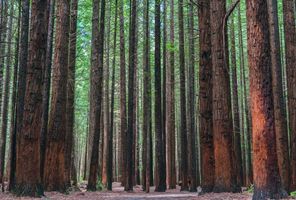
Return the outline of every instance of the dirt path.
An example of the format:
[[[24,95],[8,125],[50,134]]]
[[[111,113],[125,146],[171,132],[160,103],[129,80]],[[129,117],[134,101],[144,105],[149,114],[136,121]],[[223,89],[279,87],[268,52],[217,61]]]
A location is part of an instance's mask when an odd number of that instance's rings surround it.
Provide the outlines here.
[[[45,192],[46,197],[41,198],[47,200],[144,200],[148,199],[157,200],[239,200],[237,199],[243,200],[247,200],[251,199],[251,195],[247,193],[234,194],[230,193],[221,193],[217,194],[211,193],[203,195],[199,195],[198,193],[180,192],[179,188],[172,190],[168,190],[164,193],[159,193],[153,192],[155,187],[151,187],[151,193],[146,193],[141,190],[141,186],[134,187],[134,192],[129,193],[123,191],[123,187],[120,186],[120,183],[114,183],[112,192],[103,191],[99,192],[86,192],[85,185],[86,184],[82,184],[81,191],[77,192],[72,192],[68,195],[63,194],[55,192]],[[8,193],[0,193],[0,200],[12,200],[16,199],[27,200],[32,200],[35,198],[18,198]]]

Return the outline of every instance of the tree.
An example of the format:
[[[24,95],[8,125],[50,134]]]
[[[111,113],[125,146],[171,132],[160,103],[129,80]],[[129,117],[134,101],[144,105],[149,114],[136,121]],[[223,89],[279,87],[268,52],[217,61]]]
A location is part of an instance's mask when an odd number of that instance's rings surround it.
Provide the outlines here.
[[[295,66],[296,60],[295,56],[296,52],[296,47],[295,45],[296,41],[296,37],[294,9],[293,0],[285,0],[287,1],[282,1],[283,7],[284,28],[285,36],[286,68],[287,72],[287,83],[288,97],[289,119],[289,127],[291,135],[291,145],[290,143],[291,149],[291,183],[290,190],[293,191],[296,189],[296,111],[295,92],[296,88],[295,79],[296,75],[296,71]]]
[[[233,139],[233,129],[232,118],[231,103],[230,80],[228,65],[228,58],[223,45],[228,43],[224,41],[225,32],[224,27],[221,25],[226,14],[226,1],[210,0],[211,14],[211,43],[213,75],[213,137],[214,143],[215,173],[215,185],[213,190],[216,192],[234,192],[238,190],[236,182],[234,167],[234,160],[232,156],[233,147],[232,143]]]
[[[26,90],[24,100],[23,118],[20,131],[17,128],[16,159],[16,183],[13,190],[19,195],[39,196],[43,195],[43,187],[41,183],[40,168],[40,134],[41,128],[42,106],[42,70],[45,64],[46,49],[47,41],[47,16],[45,15],[47,7],[47,0],[32,0],[31,18],[30,41],[29,49],[27,69]],[[22,32],[21,43],[25,42],[26,40],[22,40],[25,32]],[[22,26],[27,27],[22,21]],[[19,62],[23,65],[23,60]],[[25,47],[21,44],[21,48]],[[20,103],[18,98],[18,104]]]
[[[10,78],[11,74],[10,72],[11,70],[12,56],[10,56],[12,53],[12,45],[10,42],[7,47],[7,54],[8,56],[6,60],[5,75],[3,93],[2,108],[1,117],[2,121],[1,134],[0,158],[0,178],[2,186],[2,191],[4,191],[4,169],[5,161],[6,143],[8,123],[8,115],[9,101],[10,93],[9,95],[10,85]],[[7,36],[8,41],[12,41],[13,37],[12,33],[13,23],[14,8],[13,7],[14,1],[12,1],[10,5],[10,9],[9,14],[10,15],[8,23],[8,29],[7,33],[8,37]]]
[[[70,1],[57,1],[57,19],[55,43],[54,63],[52,85],[51,106],[46,144],[46,149],[44,169],[44,186],[47,191],[60,191],[65,192],[68,186],[67,183],[66,174],[71,174],[67,172],[65,174],[65,170],[71,170],[64,165],[67,163],[65,158],[66,148],[70,148],[66,143],[66,139],[71,139],[67,137],[67,129],[66,125],[67,119],[66,111],[67,101],[67,91],[68,69],[68,55],[70,19]]]
[[[179,43],[180,75],[180,110],[181,114],[180,125],[180,131],[181,144],[180,142],[181,148],[180,147],[181,155],[181,180],[182,182],[181,191],[185,191],[188,190],[188,176],[187,172],[188,170],[187,166],[188,166],[187,162],[188,162],[186,151],[187,151],[187,141],[186,112],[186,92],[185,81],[186,83],[185,74],[185,61],[184,40],[184,35],[183,6],[183,0],[178,0],[178,11],[179,33]]]
[[[214,153],[213,138],[212,117],[213,113],[212,108],[212,72],[211,49],[211,38],[210,15],[210,2],[206,0],[202,0],[198,8],[199,24],[200,36],[199,40],[200,44],[200,70],[199,74],[200,78],[199,81],[200,89],[199,93],[200,99],[199,98],[200,125],[199,129],[200,133],[201,153],[201,186],[203,192],[212,192],[214,185]]]
[[[271,54],[272,72],[272,85],[274,108],[275,131],[276,135],[276,139],[278,162],[279,170],[281,178],[281,181],[285,190],[289,192],[290,182],[290,161],[289,156],[288,133],[287,122],[285,104],[284,93],[282,85],[283,84],[282,75],[282,69],[280,53],[280,42],[279,33],[278,14],[277,1],[273,0],[271,1],[267,1],[268,5],[269,26],[270,36],[270,45],[271,49],[270,54]]]
[[[126,139],[127,127],[126,96],[126,79],[125,48],[125,43],[124,22],[124,15],[123,4],[123,0],[120,0],[119,10],[120,30],[120,120],[121,124],[120,126],[121,146],[121,168],[122,184],[125,185],[125,181],[126,177],[125,172],[126,174]]]
[[[163,146],[163,142],[162,119],[162,104],[161,75],[161,37],[160,24],[161,26],[160,17],[160,0],[155,0],[155,108],[154,106],[155,112],[155,152],[156,162],[155,164],[156,168],[155,187],[156,185],[155,192],[163,192],[166,190],[165,169],[164,155]]]
[[[198,179],[197,174],[197,156],[196,151],[197,153],[196,144],[196,134],[195,111],[195,103],[196,105],[195,98],[195,55],[194,24],[194,12],[193,3],[191,2],[189,6],[188,26],[189,38],[189,57],[188,55],[189,62],[188,69],[188,96],[188,121],[188,142],[189,154],[188,161],[189,165],[190,189],[191,192],[196,192],[197,190],[197,183]]]
[[[101,118],[102,104],[102,97],[101,95],[103,87],[103,65],[104,51],[105,17],[105,0],[101,0],[101,15],[99,21],[99,15],[98,10],[99,0],[93,0],[93,7],[92,30],[92,46],[91,67],[91,71],[90,78],[91,82],[90,91],[90,110],[89,135],[94,138],[91,144],[92,149],[91,153],[90,166],[87,189],[91,191],[95,191],[97,184],[98,167],[99,161],[99,147],[98,147],[100,139],[100,124]]]
[[[127,126],[126,149],[126,175],[125,186],[124,190],[127,191],[132,191],[133,189],[133,174],[134,162],[133,155],[134,135],[134,95],[135,89],[134,91],[135,81],[135,72],[136,64],[135,55],[136,49],[135,45],[136,39],[136,20],[137,8],[137,4],[136,0],[131,0],[130,16],[129,49],[129,59],[128,82],[128,105]]]
[[[65,176],[67,185],[71,187],[71,171],[73,164],[74,160],[73,149],[76,147],[74,146],[75,140],[74,134],[75,112],[75,78],[76,56],[76,52],[77,34],[76,35],[77,28],[77,16],[78,4],[78,0],[71,0],[70,26],[69,37],[69,44],[68,67],[68,71],[67,94],[67,101],[66,108],[67,112],[66,125],[66,135],[65,166]]]
[[[266,16],[268,15],[267,2],[263,0],[248,0],[247,5],[248,49],[248,57],[250,73],[250,86],[251,108],[252,116],[253,154],[254,158],[253,162],[254,176],[254,192],[253,199],[265,199],[269,198],[274,199],[278,199],[287,196],[283,190],[281,185],[277,161],[276,144],[276,139],[274,115],[274,111],[272,87],[271,56],[270,49],[268,19]]]
[[[169,189],[176,189],[176,178],[175,155],[175,96],[175,89],[174,85],[175,79],[175,55],[174,51],[175,44],[174,23],[174,0],[170,0],[170,38],[169,45],[170,43],[169,54],[169,63],[167,67],[167,83],[166,88],[167,86],[166,110],[167,114],[166,121],[166,149],[167,157],[166,155],[167,163],[167,184]]]

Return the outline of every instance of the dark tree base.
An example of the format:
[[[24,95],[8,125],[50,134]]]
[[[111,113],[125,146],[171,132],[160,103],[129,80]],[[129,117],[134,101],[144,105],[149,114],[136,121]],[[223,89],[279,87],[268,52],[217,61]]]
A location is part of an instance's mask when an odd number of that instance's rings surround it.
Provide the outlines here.
[[[201,187],[202,189],[201,190],[201,194],[209,193],[213,192],[213,186],[203,186]]]
[[[165,185],[161,185],[155,188],[155,192],[165,192],[166,190],[166,186]]]
[[[197,192],[197,188],[194,188],[190,187],[189,192]]]
[[[255,186],[254,191],[254,193],[252,199],[254,200],[258,200],[275,199],[279,199],[286,198],[288,197],[288,193],[284,190],[280,188],[256,188]]]
[[[213,192],[216,193],[230,192],[233,193],[240,193],[242,191],[241,188],[242,187],[239,187],[235,185],[236,186],[227,187],[219,185],[215,185],[213,189]]]
[[[16,184],[15,187],[12,188],[11,192],[17,196],[23,196],[36,197],[40,197],[44,196],[44,189],[42,185],[43,184],[31,184],[33,185],[25,184]]]
[[[89,184],[87,186],[87,191],[92,192],[98,191],[97,190],[97,189],[95,185]]]
[[[187,186],[181,186],[180,192],[181,191],[189,191],[189,187]]]

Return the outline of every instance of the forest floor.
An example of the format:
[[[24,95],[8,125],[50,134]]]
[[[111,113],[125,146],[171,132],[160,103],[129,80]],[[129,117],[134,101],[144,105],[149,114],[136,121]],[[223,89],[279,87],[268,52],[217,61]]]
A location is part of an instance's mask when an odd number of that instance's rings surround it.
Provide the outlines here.
[[[198,194],[199,193],[180,192],[180,188],[173,190],[168,190],[164,193],[159,193],[153,192],[155,188],[151,186],[150,193],[146,193],[142,191],[141,186],[134,186],[134,192],[129,193],[123,191],[123,187],[121,187],[120,183],[113,183],[113,191],[111,192],[106,191],[94,192],[86,192],[85,184],[81,184],[80,191],[71,192],[68,195],[55,192],[45,192],[46,197],[41,198],[47,200],[108,200],[144,200],[148,199],[159,200],[239,200],[237,199],[243,200],[247,200],[251,199],[251,194],[246,192],[236,194],[232,193],[210,193],[202,195]],[[12,200],[16,199],[25,200],[32,200],[33,198],[24,197],[22,198],[18,198],[9,193],[0,193],[0,200]]]

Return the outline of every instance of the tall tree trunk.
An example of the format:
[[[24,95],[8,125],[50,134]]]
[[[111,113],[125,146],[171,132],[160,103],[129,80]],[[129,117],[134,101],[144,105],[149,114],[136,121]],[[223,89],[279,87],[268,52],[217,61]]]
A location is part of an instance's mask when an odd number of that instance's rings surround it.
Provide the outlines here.
[[[2,100],[3,92],[4,74],[5,58],[7,58],[9,56],[6,51],[6,47],[8,43],[7,39],[8,27],[8,19],[9,15],[8,11],[8,1],[2,1],[2,20],[0,38],[1,36],[0,45],[0,55],[1,53],[0,62],[0,110],[2,110]]]
[[[125,43],[124,22],[124,15],[123,4],[123,0],[120,0],[119,10],[120,30],[120,120],[121,124],[120,127],[121,147],[121,160],[120,158],[121,166],[121,179],[122,185],[125,185],[126,179],[126,143],[127,125],[127,121],[126,100],[126,79],[125,48]]]
[[[10,74],[11,69],[12,57],[12,43],[9,43],[7,47],[7,54],[8,56],[6,60],[5,74],[4,87],[2,99],[2,107],[1,118],[2,122],[1,133],[0,154],[0,178],[2,186],[2,190],[4,193],[4,170],[5,162],[6,142],[7,135],[8,121],[8,114],[10,91],[10,80],[11,72]],[[13,21],[14,9],[13,4],[14,6],[14,1],[12,0],[10,4],[10,10],[9,15],[10,15],[8,23],[8,29],[7,33],[8,33],[7,41],[9,42],[13,40],[12,30],[13,26]]]
[[[98,18],[99,18],[98,10],[99,0],[93,0],[92,37],[92,50],[91,67],[91,71],[90,102],[90,131],[89,135],[93,136],[93,140],[91,144],[92,148],[90,163],[90,166],[87,189],[91,191],[96,190],[98,172],[99,158],[99,152],[100,130],[101,126],[100,125],[101,118],[102,96],[101,96],[103,89],[103,63],[104,49],[105,19],[105,0],[101,0],[101,5],[100,12],[101,10],[100,22]]]
[[[23,112],[23,119],[20,126],[22,130],[17,129],[16,162],[16,183],[14,191],[20,195],[38,196],[43,195],[43,187],[41,183],[40,170],[40,139],[42,111],[42,70],[45,66],[47,38],[47,16],[45,15],[47,7],[47,0],[32,0],[31,20],[30,39],[30,43],[27,68],[28,72],[26,82]],[[21,40],[22,46],[21,44],[20,68],[23,68],[24,61],[22,57],[24,52],[26,51],[25,46],[27,46],[22,43],[26,41],[23,30],[22,29]],[[22,105],[17,106],[17,114],[21,115],[19,108]],[[22,22],[22,27],[27,27],[27,24]],[[18,96],[18,104],[21,104],[20,96]],[[20,123],[19,119],[17,119],[17,123]],[[18,88],[19,91],[22,88]]]
[[[178,0],[178,11],[179,33],[179,43],[180,75],[180,111],[181,119],[180,123],[181,127],[180,126],[181,149],[180,147],[181,155],[181,179],[182,183],[181,187],[181,191],[185,191],[188,190],[188,171],[187,165],[188,160],[187,155],[187,129],[186,125],[187,121],[186,116],[186,90],[185,86],[186,82],[185,73],[185,60],[184,39],[184,34],[183,7],[184,5],[183,0]]]
[[[253,150],[254,160],[253,164],[254,174],[254,194],[253,199],[265,199],[269,198],[274,199],[278,199],[287,196],[283,190],[281,185],[279,172],[278,168],[276,148],[276,140],[273,99],[272,92],[272,83],[271,60],[269,36],[268,19],[266,16],[268,15],[267,4],[266,0],[247,0],[247,7],[248,33],[248,51],[250,75],[250,88],[252,120]]]
[[[15,184],[15,177],[16,157],[16,111],[17,91],[17,84],[19,65],[19,55],[20,39],[21,11],[21,2],[18,2],[18,20],[17,25],[18,25],[16,38],[15,41],[16,41],[15,48],[15,55],[14,53],[15,60],[13,70],[13,84],[11,106],[11,111],[10,132],[10,152],[9,167],[8,190],[11,192]]]
[[[76,35],[77,27],[77,18],[78,4],[78,0],[71,0],[70,26],[69,39],[69,44],[68,67],[68,71],[67,94],[67,104],[66,111],[67,115],[66,122],[66,137],[65,164],[65,172],[66,184],[71,187],[71,180],[72,168],[74,160],[74,155],[72,155],[74,147],[75,139],[74,134],[75,112],[75,78],[76,56],[76,51],[77,33]]]
[[[67,114],[66,116],[67,94],[67,87],[68,71],[69,39],[70,17],[70,0],[66,0],[64,1],[58,1],[57,6],[57,20],[55,44],[54,64],[53,73],[52,87],[51,106],[46,144],[45,162],[44,165],[44,186],[47,191],[66,191],[67,187],[67,180],[65,176],[70,173],[66,172],[64,170],[71,170],[65,166],[65,159],[66,147],[70,147],[66,143],[67,136],[66,132],[67,130],[66,123]]]
[[[143,53],[144,51],[143,64],[143,87],[144,85],[143,92],[143,157],[142,155],[143,163],[143,172],[142,176],[143,184],[143,188],[146,192],[150,192],[150,186],[152,182],[151,177],[152,169],[150,168],[152,160],[151,149],[150,150],[152,141],[150,140],[151,136],[151,99],[151,82],[150,59],[150,40],[149,17],[149,0],[145,0],[144,3],[144,46]]]
[[[211,48],[211,38],[210,15],[210,2],[207,0],[201,0],[198,9],[200,37],[199,39],[200,45],[200,68],[199,77],[200,75],[199,83],[200,87],[199,92],[200,99],[199,100],[200,119],[199,120],[200,127],[199,128],[200,133],[201,157],[201,186],[203,192],[212,192],[214,185],[214,154],[213,137],[212,118],[213,114],[212,107],[213,102],[212,99],[212,71]]]
[[[296,103],[295,99],[296,95],[295,90],[296,92],[295,76],[296,78],[296,70],[295,66],[296,60],[296,37],[295,20],[293,0],[282,0],[283,8],[284,28],[285,36],[285,40],[286,62],[287,77],[288,93],[288,97],[289,119],[289,125],[291,136],[291,183],[290,190],[293,191],[296,189]]]
[[[167,95],[166,100],[166,128],[166,150],[167,156],[166,154],[167,164],[167,184],[169,189],[176,189],[176,178],[175,155],[175,97],[174,88],[175,75],[174,77],[175,69],[175,54],[173,49],[175,45],[174,22],[174,0],[170,0],[170,46],[172,49],[169,49],[169,63],[167,67],[166,84],[167,92],[166,90]]]
[[[46,58],[44,71],[43,78],[43,87],[42,108],[42,122],[40,152],[41,167],[40,175],[41,173],[41,177],[43,180],[44,168],[45,157],[46,145],[46,140],[48,129],[48,122],[49,104],[51,76],[53,45],[54,23],[55,19],[54,14],[55,16],[55,0],[48,0],[48,6],[47,11],[49,16],[48,17],[48,24],[47,28],[48,32],[47,37]]]
[[[226,0],[210,0],[211,14],[211,30],[212,34],[211,36],[212,48],[213,82],[213,134],[214,142],[215,172],[215,185],[213,190],[216,192],[235,192],[240,188],[237,188],[234,167],[234,160],[232,156],[233,147],[232,143],[233,133],[232,115],[231,106],[230,78],[228,66],[228,58],[224,48],[223,44],[227,44],[227,41],[223,42],[225,31],[222,26],[226,11]],[[223,55],[226,55],[225,59]]]
[[[280,53],[280,41],[279,34],[278,13],[277,0],[271,0],[267,1],[268,5],[269,24],[270,36],[271,55],[272,71],[272,85],[273,91],[274,111],[276,139],[277,151],[279,171],[280,173],[282,185],[287,192],[289,191],[290,181],[290,164],[289,155],[288,134],[288,130],[287,125],[285,104],[284,93],[282,83],[283,83],[282,76],[282,69]]]
[[[166,189],[165,171],[163,149],[163,142],[162,119],[162,95],[161,97],[162,92],[161,85],[162,85],[161,78],[161,32],[160,25],[161,27],[160,16],[160,0],[155,0],[155,108],[154,106],[155,112],[155,151],[156,161],[155,165],[156,169],[155,175],[156,173],[155,181],[156,185],[155,192],[164,192]]]
[[[118,7],[118,0],[115,0],[115,15],[114,30],[113,53],[112,72],[112,76],[111,95],[111,110],[110,129],[109,148],[109,154],[110,157],[107,164],[108,168],[107,175],[107,188],[108,190],[112,190],[112,182],[113,178],[112,173],[112,168],[116,168],[116,165],[113,166],[113,162],[112,164],[113,158],[113,154],[112,150],[113,144],[113,133],[115,128],[113,127],[114,125],[114,106],[115,86],[115,77],[116,57],[116,52],[117,42],[116,44],[117,35]],[[113,150],[116,152],[116,148]],[[115,152],[115,157],[116,155],[116,153]],[[116,134],[116,129],[115,132]]]
[[[110,69],[110,41],[111,35],[110,37],[111,25],[111,20],[108,20],[106,35],[105,47],[106,51],[105,65],[104,72],[104,105],[103,110],[104,108],[104,130],[103,128],[104,133],[103,148],[102,179],[102,183],[106,188],[107,186],[107,165],[109,158],[110,151],[109,153],[108,151],[109,147],[110,125],[110,97],[109,92],[110,72],[109,67]],[[109,2],[107,14],[107,18],[111,18],[111,6]]]
[[[189,55],[188,60],[189,58],[188,81],[188,115],[189,113],[188,122],[188,140],[189,156],[188,160],[189,166],[188,171],[189,169],[190,185],[190,191],[192,192],[196,192],[197,190],[197,159],[196,138],[196,134],[195,111],[195,107],[196,103],[195,98],[195,55],[194,24],[194,12],[193,3],[191,2],[189,6],[189,27],[188,33],[189,31]]]
[[[127,123],[126,150],[126,178],[124,191],[132,191],[133,189],[133,167],[134,169],[133,154],[134,134],[134,130],[133,126],[134,122],[134,95],[135,77],[134,79],[136,63],[135,56],[136,49],[135,45],[136,39],[136,21],[137,5],[137,1],[135,0],[131,0],[130,16],[129,49],[129,59],[128,82],[128,108]]]
[[[237,75],[236,54],[236,49],[234,20],[232,17],[231,22],[230,32],[231,46],[231,56],[232,78],[232,93],[233,97],[232,98],[233,120],[233,129],[234,137],[233,135],[234,155],[234,164],[236,177],[238,187],[242,186],[243,179],[242,162],[241,144],[240,123],[239,103],[238,92],[238,82]]]

